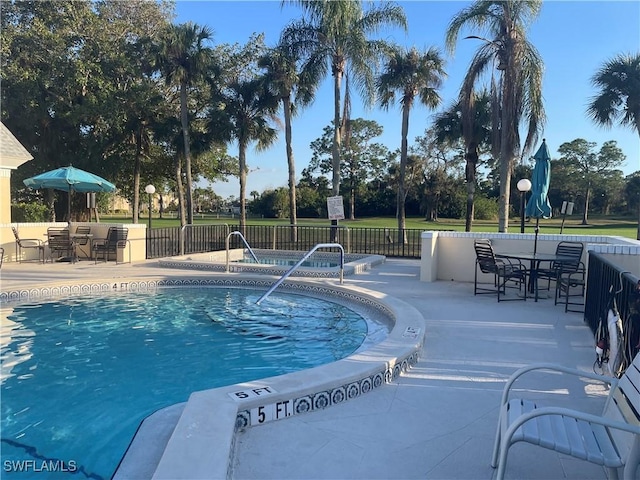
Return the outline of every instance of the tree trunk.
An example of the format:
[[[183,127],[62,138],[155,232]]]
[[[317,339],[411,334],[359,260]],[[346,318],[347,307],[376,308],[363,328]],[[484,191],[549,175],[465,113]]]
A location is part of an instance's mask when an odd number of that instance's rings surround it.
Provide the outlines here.
[[[350,200],[350,212],[349,216],[350,220],[355,220],[355,213],[356,193],[356,189],[354,183],[356,183],[352,181],[351,183]]]
[[[507,63],[502,78],[500,125],[500,187],[499,210],[499,232],[508,233],[510,200],[510,186],[513,167],[517,153],[514,149],[518,143],[518,122],[520,117],[518,111],[519,106],[517,100],[516,87],[519,65],[517,65],[518,53],[514,51],[507,55]]]
[[[341,144],[340,125],[340,108],[342,71],[336,68],[333,73],[334,77],[334,138],[332,148],[332,190],[333,196],[338,196],[340,192],[340,148]],[[338,220],[331,220],[332,227],[330,236],[331,242],[337,242],[337,232]]]
[[[588,225],[588,212],[590,196],[590,187],[587,187],[585,194],[584,209],[582,221],[581,225]]]
[[[407,140],[409,121],[409,114],[411,106],[410,102],[406,102],[403,106],[402,115],[401,140],[401,151],[398,182],[397,208],[398,234],[398,243],[407,243],[406,232],[406,218],[405,203],[407,194],[405,185],[406,179],[406,171],[408,151],[408,144]]]
[[[182,227],[186,224],[185,219],[184,191],[184,187],[182,183],[182,177],[180,155],[176,155],[175,168],[176,184],[178,199],[178,207],[180,222],[180,226]]]
[[[471,232],[474,215],[474,201],[476,178],[476,168],[478,160],[477,144],[475,142],[471,142],[467,147],[466,159],[467,161],[465,170],[467,187],[467,198],[465,222],[465,232]]]
[[[341,84],[342,72],[337,70],[334,74],[334,138],[332,148],[332,192],[335,197],[340,194],[340,149],[341,145],[340,124],[341,113],[340,110]]]
[[[246,143],[243,141],[239,141],[239,152],[238,156],[239,160],[239,172],[240,194],[240,232],[245,236],[246,212],[246,203],[245,199],[246,195],[246,180],[247,176],[246,161]]]
[[[285,124],[286,151],[288,166],[289,203],[289,216],[291,228],[290,233],[290,242],[297,242],[297,216],[296,193],[295,170],[295,164],[292,146],[291,110],[291,103],[289,95],[283,98],[283,105]]]
[[[190,141],[187,102],[187,87],[186,82],[181,82],[180,97],[181,122],[183,133],[184,147],[186,182],[186,202],[187,224],[193,224],[192,172],[191,164]]]
[[[53,189],[46,189],[45,192],[45,196],[47,205],[49,208],[49,221],[52,222],[56,222],[55,203],[55,195]]]
[[[133,216],[132,220],[135,225],[139,222],[140,184],[141,162],[141,155],[142,145],[141,132],[137,131],[135,135],[136,147],[136,152],[134,162],[134,181],[133,212]]]

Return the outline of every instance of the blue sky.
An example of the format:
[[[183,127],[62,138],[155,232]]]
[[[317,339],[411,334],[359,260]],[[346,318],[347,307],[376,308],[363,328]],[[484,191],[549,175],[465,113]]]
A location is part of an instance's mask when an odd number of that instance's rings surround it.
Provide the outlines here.
[[[616,126],[606,129],[594,125],[585,114],[587,102],[597,93],[590,83],[591,77],[604,62],[620,53],[636,53],[640,51],[640,2],[636,0],[623,1],[544,1],[541,14],[529,31],[529,39],[537,48],[545,63],[543,91],[547,120],[544,132],[552,157],[558,158],[557,148],[562,144],[580,137],[597,144],[598,149],[604,141],[615,140],[628,158],[623,168],[625,175],[640,169],[640,140],[636,131]],[[300,8],[292,5],[281,6],[281,1],[176,1],[176,23],[192,21],[213,29],[213,43],[245,43],[253,33],[264,33],[267,46],[274,46],[284,25],[303,16]],[[452,17],[470,3],[457,1],[401,1],[409,22],[408,33],[398,29],[382,32],[382,37],[401,45],[426,49],[432,46],[438,47],[447,60],[445,68],[448,76],[440,92],[444,107],[449,106],[456,96],[472,55],[478,45],[478,40],[462,40],[464,36],[478,32],[462,31],[454,57],[447,56],[443,48],[445,31]],[[293,144],[297,175],[307,166],[311,156],[310,143],[321,135],[322,130],[333,118],[331,76],[323,82],[313,105],[299,113],[293,121]],[[268,151],[256,152],[252,147],[248,153],[247,163],[252,171],[248,177],[247,192],[287,186],[287,166],[283,132],[278,140]],[[400,107],[384,111],[374,107],[366,110],[355,94],[352,103],[352,118],[374,119],[384,127],[384,133],[378,140],[392,150],[400,147]],[[434,112],[417,105],[410,114],[409,145],[430,126]],[[238,179],[233,177],[227,181],[213,184],[214,191],[222,197],[239,196]],[[228,151],[235,155],[238,151],[232,144]]]

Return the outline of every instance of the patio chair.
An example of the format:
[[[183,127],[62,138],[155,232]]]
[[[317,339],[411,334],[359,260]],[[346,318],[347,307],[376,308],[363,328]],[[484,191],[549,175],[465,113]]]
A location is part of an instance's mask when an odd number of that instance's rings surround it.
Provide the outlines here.
[[[45,260],[45,243],[40,239],[20,239],[18,231],[16,227],[11,227],[15,238],[16,248],[16,254],[18,262],[22,263],[22,249],[36,249],[38,252],[38,261],[39,263],[41,258],[43,264]]]
[[[563,301],[565,308],[565,312],[569,312],[584,313],[584,304],[586,280],[585,276],[586,272],[584,266],[581,262],[577,270],[568,272],[560,271],[556,279],[555,302],[556,305]]]
[[[512,375],[504,388],[500,407],[498,424],[491,463],[492,468],[498,468],[496,479],[503,480],[510,446],[518,442],[525,442],[606,467],[609,480],[618,478],[618,468],[623,468],[623,479],[637,479],[636,473],[640,464],[640,414],[638,410],[640,403],[640,354],[637,355],[620,379],[604,376],[591,372],[549,364],[537,364],[521,368]],[[595,415],[573,409],[539,405],[530,400],[508,397],[515,382],[526,373],[541,370],[552,372],[554,377],[559,373],[602,382],[609,384],[609,391],[602,413]],[[521,392],[523,386],[519,383],[518,388]]]
[[[128,231],[126,228],[116,227],[110,227],[106,238],[94,240],[92,243],[92,248],[95,258],[95,263],[97,263],[99,255],[105,263],[111,253],[115,254],[116,263],[118,263],[117,256],[117,250],[126,248],[127,244],[131,248],[128,238]],[[131,260],[131,253],[129,250],[129,263]]]
[[[555,254],[571,260],[555,261],[551,262],[548,268],[538,268],[538,279],[548,279],[547,290],[550,290],[551,281],[556,281],[562,276],[568,276],[584,269],[584,266],[581,261],[584,249],[584,246],[582,242],[563,241],[558,243]]]
[[[526,301],[527,293],[526,283],[527,273],[527,269],[520,261],[508,259],[497,258],[490,241],[486,239],[479,239],[474,242],[474,247],[476,254],[476,261],[474,281],[474,295],[483,294],[497,294],[498,301],[522,300]],[[510,298],[501,298],[501,295],[505,295],[507,287],[509,282],[514,282],[513,288],[517,287],[519,291],[524,290],[524,294],[522,297]],[[478,271],[493,276],[493,288],[483,287],[479,286],[478,281]],[[524,284],[525,288],[521,289]]]
[[[75,262],[76,258],[75,244],[70,237],[68,228],[48,228],[47,233],[48,240],[47,242],[49,249],[51,262],[56,254],[58,259],[63,258],[68,258],[73,263]]]
[[[83,248],[80,249],[87,257],[91,255],[91,228],[86,226],[79,226],[76,228],[74,240],[76,247],[76,254],[78,250],[77,247],[85,247],[89,244],[89,248],[88,252]]]

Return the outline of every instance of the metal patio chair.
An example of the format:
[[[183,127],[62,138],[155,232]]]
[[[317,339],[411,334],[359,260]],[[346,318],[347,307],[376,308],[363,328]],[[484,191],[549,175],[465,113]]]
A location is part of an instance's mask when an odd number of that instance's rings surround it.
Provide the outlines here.
[[[75,244],[76,248],[76,253],[78,253],[78,247],[85,247],[89,245],[88,251],[83,248],[79,248],[87,258],[91,255],[91,248],[92,244],[91,239],[91,228],[86,226],[78,226],[75,231],[73,240]]]
[[[483,294],[493,294],[497,293],[498,302],[502,301],[521,300],[526,301],[527,295],[526,281],[527,277],[527,268],[519,261],[514,261],[510,259],[497,258],[490,241],[485,239],[481,239],[474,242],[474,246],[476,254],[476,262],[474,281],[474,295]],[[525,285],[523,297],[505,299],[500,296],[505,294],[509,282],[514,282],[513,287],[517,287],[519,291],[523,290],[521,286]],[[493,275],[493,288],[479,286],[478,281],[478,271],[487,274]]]
[[[68,258],[74,264],[76,257],[75,245],[69,234],[69,230],[66,228],[50,228],[47,230],[48,244],[51,262],[57,253],[57,258]]]
[[[15,238],[16,248],[16,254],[18,262],[21,263],[22,261],[22,250],[34,249],[38,251],[38,261],[44,263],[45,259],[45,242],[40,239],[31,239],[33,238],[26,239],[20,238],[17,228],[12,226],[12,230]]]
[[[584,266],[581,262],[577,270],[566,272],[561,270],[556,278],[555,301],[556,305],[561,302],[565,304],[565,312],[569,312],[584,313],[584,302],[586,283],[586,270]]]
[[[92,250],[94,254],[95,263],[97,263],[99,255],[105,263],[108,259],[110,254],[115,254],[116,263],[118,263],[117,256],[117,251],[120,249],[125,249],[128,244],[129,248],[129,263],[131,260],[131,247],[130,242],[128,239],[128,229],[119,227],[110,227],[106,238],[94,240],[92,243]]]
[[[548,268],[538,268],[538,279],[547,279],[547,290],[550,290],[551,281],[557,282],[563,276],[568,277],[573,275],[580,271],[584,271],[584,266],[581,260],[585,245],[581,242],[563,241],[558,243],[555,254],[567,258],[567,260],[557,261],[551,262]]]

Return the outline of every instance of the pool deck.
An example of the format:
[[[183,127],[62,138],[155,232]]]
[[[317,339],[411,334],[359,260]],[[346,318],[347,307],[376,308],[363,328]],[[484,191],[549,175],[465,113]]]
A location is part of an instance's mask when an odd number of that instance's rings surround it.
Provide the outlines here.
[[[515,369],[533,362],[553,362],[590,371],[595,357],[592,334],[578,313],[566,313],[551,300],[497,303],[495,295],[473,296],[473,284],[450,282],[420,283],[420,269],[418,260],[389,259],[382,265],[345,279],[344,283],[388,294],[410,304],[421,312],[426,320],[427,329],[422,354],[417,364],[390,384],[336,406],[247,429],[237,435],[233,479],[492,479],[496,474],[489,464],[497,417],[497,408],[505,381]],[[184,270],[159,268],[156,261],[117,265],[82,261],[75,264],[4,264],[0,272],[1,289],[6,290],[73,280],[184,275]],[[508,479],[602,479],[607,477],[600,467],[527,444],[512,446],[506,473]],[[557,405],[599,412],[607,392],[594,385],[586,386],[574,379],[564,383],[556,376],[533,376],[522,387],[520,395]],[[193,276],[224,275],[210,272],[188,271]]]

